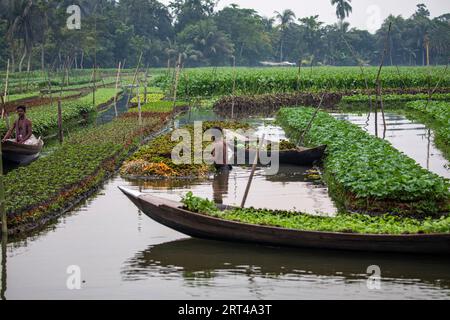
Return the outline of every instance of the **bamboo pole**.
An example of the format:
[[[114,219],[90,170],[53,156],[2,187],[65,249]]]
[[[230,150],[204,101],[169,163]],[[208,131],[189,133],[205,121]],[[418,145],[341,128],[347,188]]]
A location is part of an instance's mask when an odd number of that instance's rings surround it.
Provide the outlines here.
[[[321,97],[320,102],[313,115],[307,126],[301,136],[297,144],[298,145],[302,146],[304,142],[304,139],[311,128],[314,120],[316,117],[323,103],[326,92],[324,92]]]
[[[436,84],[436,85],[432,91],[428,93],[430,94],[429,95],[425,109],[427,109],[430,102],[431,102],[432,98],[432,97],[438,88],[441,82],[444,78],[447,72],[449,64],[449,62],[447,62],[446,67],[441,77]]]
[[[115,89],[114,103],[115,113],[116,118],[118,115],[117,102],[118,86],[120,77],[121,69],[121,61],[119,61],[119,64],[117,73]]]
[[[134,87],[136,82],[138,71],[139,70],[143,55],[143,52],[141,51],[137,66],[136,67],[135,73],[133,78],[132,89],[133,90]],[[134,92],[130,92],[132,93],[128,95],[126,106],[128,107],[130,101],[130,97],[133,93]]]
[[[369,108],[370,108],[369,112],[369,116],[372,111],[373,107],[372,102],[372,97],[370,93],[370,88],[369,88],[367,75],[365,74],[363,66],[361,62],[358,58],[355,52],[351,46],[345,38],[344,35],[341,35],[342,38],[344,42],[350,51],[352,55],[358,64],[362,75],[363,75],[367,92],[369,104]]]
[[[7,235],[8,231],[7,224],[7,216],[5,202],[5,188],[4,184],[3,165],[2,155],[1,146],[0,148],[0,210],[2,225],[2,235]]]
[[[96,3],[94,10],[94,16],[95,14],[94,21],[94,39],[95,43],[94,52],[94,66],[93,85],[93,107],[95,110],[96,106],[96,78],[97,58],[97,5]]]
[[[7,233],[2,233],[1,238],[1,249],[2,253],[1,254],[1,263],[2,269],[1,278],[1,284],[0,299],[4,301],[6,300],[7,280],[7,245],[8,237]]]
[[[179,55],[176,70],[175,81],[174,85],[173,100],[173,106],[174,110],[176,106],[177,95],[178,85],[180,74],[181,68],[181,64],[182,56],[180,53]]]
[[[381,58],[381,60],[376,80],[377,88],[377,101],[380,105],[383,119],[383,124],[386,131],[386,122],[384,113],[384,109],[383,102],[381,96],[382,92],[381,91],[381,72],[384,64],[384,60],[387,53],[389,41],[389,36],[391,31],[392,23],[391,21],[389,24],[388,32],[386,38],[383,52]],[[375,111],[375,131],[377,138],[378,136],[378,128],[377,111],[377,107],[379,106],[376,106]]]
[[[1,114],[2,119],[4,119],[6,115],[5,105],[7,101],[8,88],[9,78],[10,61],[8,58],[7,65],[7,70],[5,82],[5,87],[3,96],[3,100],[2,115]]]
[[[148,75],[149,69],[147,64],[147,66],[145,74],[145,80],[144,97],[144,104],[146,104],[148,99],[147,100],[148,88]]]
[[[62,116],[62,112],[61,99],[58,99],[58,138],[61,145],[63,142],[64,137],[63,136],[63,129]]]
[[[235,101],[236,83],[236,59],[234,55],[233,56],[233,80],[232,97],[232,109],[231,118],[234,119],[234,115]]]
[[[138,81],[137,93],[138,105],[138,119],[139,127],[142,128],[142,109],[140,95],[140,82]]]
[[[243,199],[241,204],[241,208],[244,208],[245,206],[250,189],[253,179],[256,169],[259,159],[259,153],[261,149],[265,138],[265,134],[263,134],[258,147],[256,151],[255,159],[253,164],[251,172],[248,183],[247,184]]]

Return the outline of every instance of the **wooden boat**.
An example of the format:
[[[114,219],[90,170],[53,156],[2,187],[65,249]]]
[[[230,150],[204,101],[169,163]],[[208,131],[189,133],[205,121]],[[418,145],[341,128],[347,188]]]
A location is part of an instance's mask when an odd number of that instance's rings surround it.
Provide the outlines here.
[[[281,246],[339,250],[347,250],[371,252],[416,253],[450,255],[450,234],[426,234],[392,235],[359,234],[306,231],[234,222],[188,211],[184,209],[180,202],[172,201],[130,190],[126,188],[119,187],[122,192],[143,212],[152,219],[170,228],[193,237],[218,240],[254,243],[273,246]]]
[[[287,164],[299,166],[309,166],[321,161],[324,157],[327,146],[324,145],[313,148],[305,148],[299,147],[295,149],[287,150],[283,150],[279,151],[279,164]],[[245,164],[253,164],[256,154],[256,149],[245,149]],[[235,157],[234,164],[244,164],[239,162],[236,154]],[[271,156],[270,151],[267,156]]]
[[[5,141],[7,142],[2,143],[2,154],[5,159],[11,162],[19,164],[26,164],[36,160],[39,156],[44,144],[44,142],[39,138],[37,144],[31,145],[19,144],[11,140]]]

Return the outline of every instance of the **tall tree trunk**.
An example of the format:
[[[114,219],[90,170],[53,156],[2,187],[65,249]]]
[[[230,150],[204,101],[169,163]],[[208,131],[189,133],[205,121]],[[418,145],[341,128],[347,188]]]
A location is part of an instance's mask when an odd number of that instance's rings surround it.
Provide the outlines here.
[[[44,41],[41,46],[41,67],[43,74],[45,71],[45,50]]]
[[[14,73],[15,71],[15,60],[14,49],[13,47],[11,54],[11,72]]]
[[[280,62],[283,62],[283,50],[284,40],[282,37],[281,41],[280,50]]]
[[[27,65],[27,72],[29,73],[31,69],[31,62],[32,54],[32,50],[27,50],[29,51]]]
[[[19,63],[19,72],[22,72],[23,63],[27,55],[27,49],[25,46],[24,54],[23,54]]]

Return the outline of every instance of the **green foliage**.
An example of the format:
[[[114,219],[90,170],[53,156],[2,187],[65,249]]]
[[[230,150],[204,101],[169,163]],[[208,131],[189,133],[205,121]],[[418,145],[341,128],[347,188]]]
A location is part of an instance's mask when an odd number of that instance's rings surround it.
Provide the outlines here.
[[[450,188],[449,181],[424,169],[413,160],[394,148],[389,142],[372,136],[357,126],[346,121],[337,120],[325,112],[319,112],[311,128],[306,137],[309,145],[328,145],[325,163],[325,169],[328,180],[337,197],[344,201],[347,208],[351,208],[357,210],[411,214],[434,215],[440,212],[449,210]],[[288,134],[294,137],[299,137],[300,133],[305,129],[312,116],[314,110],[310,108],[285,108],[279,112],[278,119]]]
[[[160,93],[149,93],[151,94],[147,94],[147,102],[156,102],[161,100],[164,98],[164,94]],[[145,99],[144,93],[143,93],[141,94],[140,95],[140,100],[142,104],[144,103]],[[138,97],[136,96],[130,101],[133,103],[138,103]]]
[[[33,131],[36,136],[44,136],[56,129],[58,125],[58,106],[55,98],[53,105],[48,105],[30,108],[26,116],[33,122]],[[66,123],[78,118],[82,115],[91,113],[96,111],[96,107],[93,106],[93,96],[92,93],[76,100],[66,101],[62,101],[62,114],[63,122]],[[106,103],[114,97],[115,93],[115,89],[98,89],[96,92],[96,104],[99,105]],[[0,121],[0,135],[4,135],[6,132],[6,125],[5,121]]]
[[[436,138],[438,142],[443,144],[446,148],[450,148],[450,102],[444,102],[432,101],[429,103],[426,101],[415,101],[406,104],[406,107],[421,113],[434,120],[435,128],[435,132]]]
[[[172,101],[155,101],[142,105],[141,109],[142,111],[143,112],[159,112],[163,113],[172,112],[174,109],[174,102]],[[183,107],[188,105],[188,103],[183,101],[178,101],[175,103],[175,107]],[[136,113],[138,112],[138,108],[136,107],[129,110],[130,113]]]
[[[271,226],[306,231],[336,232],[345,233],[374,234],[390,234],[394,235],[405,234],[421,234],[450,233],[450,216],[433,219],[429,218],[421,220],[405,217],[391,216],[393,215],[372,216],[361,214],[339,214],[335,217],[330,217],[316,216],[303,213],[288,211],[276,211],[264,209],[245,208],[243,209],[239,208],[223,211],[218,210],[214,202],[207,199],[196,197],[190,192],[181,200],[187,210],[228,220],[245,223],[267,226]]]
[[[346,90],[365,89],[365,78],[361,74],[360,69],[355,67],[317,67],[311,72],[303,71],[299,79],[297,68],[238,68],[236,76],[236,92],[240,94],[253,94],[286,92],[300,91],[325,88],[339,90]],[[189,76],[180,78],[179,93],[187,92],[194,96],[201,96],[230,95],[233,91],[233,84],[234,74],[232,68],[219,68],[215,69],[205,68],[183,70]],[[409,87],[426,87],[429,82],[438,83],[441,77],[443,67],[435,67],[433,72],[430,81],[428,71],[422,68],[402,67],[403,72],[399,75],[396,68],[386,67],[383,71],[383,88],[395,88],[405,85]],[[369,80],[369,86],[374,89],[377,72],[377,67],[366,68],[366,74]],[[166,76],[161,76],[158,81],[163,86],[169,87],[172,81]],[[450,86],[450,77],[448,73],[440,83],[441,88]]]
[[[139,176],[143,177],[147,176],[154,177],[204,177],[215,170],[213,167],[205,163],[195,164],[197,163],[187,164],[175,164],[172,160],[172,152],[175,147],[181,143],[181,141],[172,141],[172,133],[155,138],[147,145],[140,148],[121,168],[121,174],[125,176]],[[205,131],[216,126],[229,129],[244,129],[248,128],[248,124],[243,124],[236,122],[203,122],[203,130]],[[188,126],[184,128],[190,132],[190,137],[194,137],[194,126]],[[191,158],[193,163],[194,155],[194,141],[191,141]],[[203,142],[203,149],[212,143],[210,142]],[[189,147],[189,143],[185,146]]]
[[[115,165],[108,165],[108,161],[117,161],[124,158],[132,146],[138,144],[140,131],[135,118],[118,118],[112,122],[102,126],[81,130],[65,140],[64,144],[50,155],[41,158],[30,165],[12,171],[5,176],[6,210],[11,218],[12,225],[39,218],[32,214],[36,211],[41,215],[53,210],[59,210],[72,200],[73,188],[77,189],[82,188],[86,181],[92,178],[96,179],[106,171],[114,170]],[[161,126],[162,120],[157,118],[144,118],[144,132],[150,132]]]
[[[182,202],[188,210],[199,213],[208,214],[214,213],[218,213],[218,209],[214,202],[210,201],[210,200],[197,197],[194,196],[192,192],[188,192],[182,200]]]
[[[423,100],[428,99],[428,94],[383,94],[383,102],[403,102],[408,101]],[[342,99],[342,103],[351,103],[368,102],[368,95],[364,94],[355,94],[357,95],[345,96]],[[446,101],[450,101],[450,93],[444,93],[442,94],[434,94],[432,97],[433,100]],[[376,96],[372,94],[372,101],[375,101]]]

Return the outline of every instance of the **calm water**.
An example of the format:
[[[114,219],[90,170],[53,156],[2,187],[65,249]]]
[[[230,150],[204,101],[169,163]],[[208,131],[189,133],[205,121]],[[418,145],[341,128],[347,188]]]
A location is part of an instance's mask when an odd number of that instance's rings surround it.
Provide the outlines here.
[[[101,194],[48,229],[24,241],[8,244],[6,267],[6,299],[13,299],[199,299],[416,299],[450,299],[450,259],[437,257],[367,254],[313,250],[285,249],[192,239],[184,235],[164,227],[141,214],[116,187],[130,183],[117,178],[106,185]],[[83,283],[81,290],[68,290],[66,284],[68,277],[67,268],[73,265],[80,266]],[[368,275],[367,268],[371,265],[380,265],[382,278],[380,290],[369,290],[367,286]]]
[[[430,256],[371,254],[331,251],[277,248],[193,239],[156,223],[141,213],[116,187],[123,186],[177,200],[190,189],[196,194],[227,204],[238,204],[242,198],[249,169],[236,168],[228,175],[217,175],[209,181],[186,181],[170,182],[164,181],[142,182],[125,181],[119,177],[112,179],[98,195],[45,230],[22,241],[8,243],[6,249],[2,251],[2,297],[9,299],[276,299],[450,299],[450,259]],[[336,210],[324,186],[309,180],[304,173],[308,168],[283,166],[277,176],[265,176],[262,170],[258,170],[248,200],[247,206],[303,210],[312,212],[333,214]],[[416,147],[402,146],[420,163],[423,152],[413,152],[423,138],[418,132],[427,131],[419,124],[414,124],[392,114],[389,118],[392,123],[386,135],[393,144],[405,141]],[[66,285],[69,275],[67,271],[69,266],[79,266],[83,282],[81,290],[69,290]],[[368,289],[368,266],[377,265],[381,270],[381,289]],[[283,135],[276,126],[259,128],[268,134]],[[364,126],[364,116],[340,115],[347,118]],[[430,159],[439,152],[430,143]],[[439,167],[439,162],[430,161],[430,169]],[[393,130],[399,127],[406,130]]]

